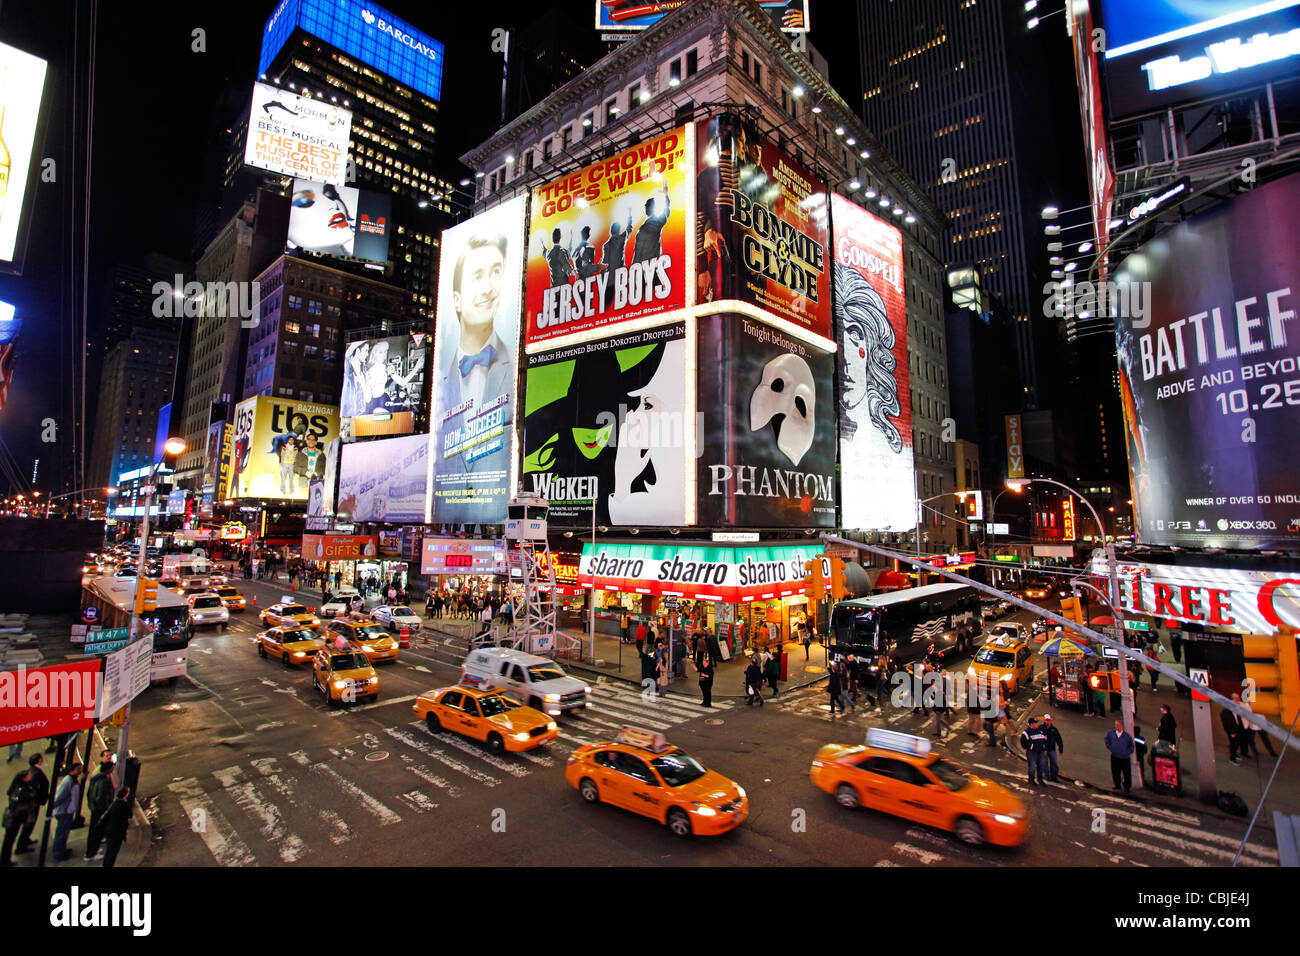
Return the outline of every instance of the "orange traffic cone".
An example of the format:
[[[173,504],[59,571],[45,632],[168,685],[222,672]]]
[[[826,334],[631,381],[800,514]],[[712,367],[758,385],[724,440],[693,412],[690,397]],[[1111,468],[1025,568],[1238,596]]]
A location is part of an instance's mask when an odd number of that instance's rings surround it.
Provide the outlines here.
[[[258,605],[256,594],[252,595],[252,605],[255,609]]]

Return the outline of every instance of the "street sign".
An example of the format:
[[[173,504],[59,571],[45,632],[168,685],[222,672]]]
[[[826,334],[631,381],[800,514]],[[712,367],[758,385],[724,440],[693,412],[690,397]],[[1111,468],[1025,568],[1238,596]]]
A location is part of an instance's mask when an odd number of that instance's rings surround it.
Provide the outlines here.
[[[125,646],[129,638],[129,627],[103,629],[90,633],[82,651],[87,654],[109,653]]]
[[[1151,626],[1150,622],[1137,620],[1124,620],[1124,629],[1136,631],[1151,631]]]
[[[1192,682],[1208,688],[1209,687],[1208,674],[1208,670],[1204,669],[1196,669],[1188,668],[1188,675]],[[1197,701],[1208,702],[1210,698],[1194,690],[1192,692],[1192,700]]]
[[[101,720],[130,703],[138,694],[148,687],[153,653],[153,637],[146,637],[108,655],[104,660],[102,685],[97,704],[97,716]]]

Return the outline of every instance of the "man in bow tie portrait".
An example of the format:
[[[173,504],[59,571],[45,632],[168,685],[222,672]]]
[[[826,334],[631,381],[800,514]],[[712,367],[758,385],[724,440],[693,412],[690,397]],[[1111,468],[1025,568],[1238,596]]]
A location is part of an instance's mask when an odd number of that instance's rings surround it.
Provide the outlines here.
[[[496,315],[503,300],[507,253],[507,237],[497,233],[478,233],[470,236],[455,265],[452,277],[452,305],[458,321],[458,344],[439,382],[438,414],[447,421],[446,429],[469,426],[493,400],[510,394],[515,373],[514,357],[495,329]],[[439,467],[458,472],[490,472],[508,469],[511,411],[508,399],[504,406],[504,430],[490,429],[485,441],[446,456],[440,445],[437,456]],[[446,420],[449,412],[465,404],[468,408]]]

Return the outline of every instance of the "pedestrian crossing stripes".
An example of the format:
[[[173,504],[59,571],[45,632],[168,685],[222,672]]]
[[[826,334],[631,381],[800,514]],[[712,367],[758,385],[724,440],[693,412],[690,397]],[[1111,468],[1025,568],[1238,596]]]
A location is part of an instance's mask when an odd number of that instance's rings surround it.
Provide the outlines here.
[[[570,749],[612,739],[626,724],[668,733],[680,723],[735,707],[733,701],[720,701],[711,709],[683,699],[644,698],[634,685],[602,683],[595,686],[583,713],[560,718],[558,739],[548,747],[520,753],[493,754],[484,745],[449,732],[434,733],[408,713],[393,726],[360,732],[354,740],[301,749],[279,756],[262,756],[170,784],[170,792],[188,821],[200,821],[193,828],[217,866],[328,861],[331,850],[353,841],[358,820],[365,819],[380,827],[390,827],[446,809],[449,803],[493,790],[509,779],[520,780],[537,773],[558,774]],[[367,754],[397,760],[406,786],[389,782],[384,793],[371,782],[377,774],[367,772]],[[345,714],[414,698],[400,698],[336,713]]]

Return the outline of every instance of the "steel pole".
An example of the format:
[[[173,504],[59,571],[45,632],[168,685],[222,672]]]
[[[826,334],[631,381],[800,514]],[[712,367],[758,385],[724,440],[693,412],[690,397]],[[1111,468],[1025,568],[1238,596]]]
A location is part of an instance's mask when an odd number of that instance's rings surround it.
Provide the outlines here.
[[[146,496],[142,520],[140,541],[137,560],[136,591],[136,602],[133,606],[127,646],[133,645],[138,639],[140,627],[140,620],[137,611],[141,584],[140,583],[145,573],[147,550],[147,542],[150,524],[150,507],[154,494],[158,466],[156,463],[150,475],[149,491]],[[116,765],[115,783],[118,788],[124,785],[127,764],[130,754],[128,746],[131,716],[131,702],[128,701],[124,720],[117,748],[119,759]]]
[[[593,567],[592,584],[589,595],[589,642],[591,659],[593,666],[596,660],[595,635],[594,630],[596,592],[594,566],[596,547],[596,516],[599,492],[598,485],[598,477],[593,477],[592,520],[591,535],[593,551]],[[621,654],[621,640],[620,642],[620,656]]]

